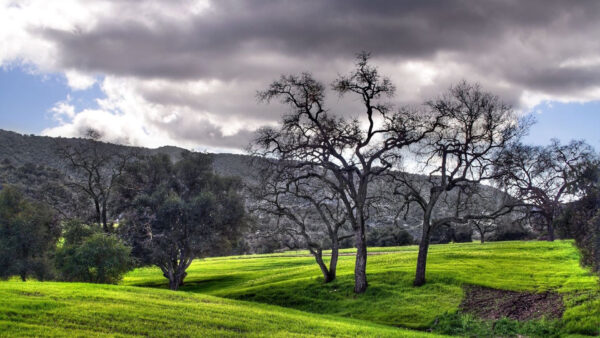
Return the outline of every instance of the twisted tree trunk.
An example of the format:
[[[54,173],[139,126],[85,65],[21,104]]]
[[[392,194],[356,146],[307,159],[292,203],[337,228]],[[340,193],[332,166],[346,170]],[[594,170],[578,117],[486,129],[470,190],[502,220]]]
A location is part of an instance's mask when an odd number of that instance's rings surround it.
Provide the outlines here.
[[[360,219],[360,223],[355,233],[355,243],[357,251],[356,253],[355,272],[355,285],[354,292],[358,294],[365,292],[368,286],[366,273],[367,255],[367,249],[365,229],[364,221]]]
[[[426,280],[426,267],[428,250],[430,242],[431,224],[430,226],[429,222],[424,222],[423,226],[421,239],[419,245],[419,249],[417,262],[415,279],[413,283],[414,286],[421,286],[425,284]]]

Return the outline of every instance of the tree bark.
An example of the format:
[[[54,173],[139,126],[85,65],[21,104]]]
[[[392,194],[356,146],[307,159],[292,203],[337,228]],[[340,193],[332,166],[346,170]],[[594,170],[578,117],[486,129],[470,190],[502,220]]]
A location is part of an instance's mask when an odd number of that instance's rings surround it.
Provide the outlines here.
[[[184,270],[184,272],[175,272],[169,275],[169,288],[174,291],[177,291],[179,287],[183,286],[184,285],[183,281],[187,274]]]
[[[338,260],[339,250],[339,243],[336,242],[338,241],[334,241],[332,246],[332,250],[330,263],[329,272],[330,281],[332,281],[336,279],[337,264]]]
[[[102,226],[102,219],[101,212],[100,203],[96,198],[94,201],[96,212],[96,218],[99,226]]]
[[[361,219],[361,224],[357,228],[355,232],[355,243],[357,251],[356,253],[355,272],[355,285],[354,292],[358,294],[365,292],[368,286],[366,273],[367,255],[367,251],[365,229],[364,223]]]
[[[105,232],[108,233],[109,231],[107,219],[107,213],[106,200],[103,204],[102,211],[102,225]]]
[[[423,227],[421,240],[419,245],[419,249],[417,263],[415,279],[413,283],[414,286],[421,286],[425,284],[426,280],[426,269],[427,257],[430,239],[431,226],[428,222],[424,222]]]
[[[551,242],[555,240],[555,236],[553,223],[553,219],[554,218],[550,217],[547,219],[548,235],[548,241],[552,241]]]
[[[330,271],[327,267],[322,258],[322,253],[320,252],[315,252],[314,255],[317,262],[322,272],[324,279],[324,283],[328,283],[332,281],[333,280],[331,277]]]

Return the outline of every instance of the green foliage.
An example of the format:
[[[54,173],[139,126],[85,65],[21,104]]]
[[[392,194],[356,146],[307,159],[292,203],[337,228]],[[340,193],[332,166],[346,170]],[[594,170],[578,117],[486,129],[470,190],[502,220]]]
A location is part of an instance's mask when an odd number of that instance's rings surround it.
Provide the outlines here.
[[[142,263],[156,265],[162,270],[163,276],[169,279],[171,289],[176,289],[181,286],[186,275],[186,270],[193,259],[212,254],[218,254],[230,247],[238,237],[245,218],[243,201],[239,193],[239,180],[220,177],[212,173],[211,157],[205,154],[187,153],[178,163],[172,163],[166,155],[153,156],[129,166],[123,178],[125,187],[120,193],[124,206],[124,226],[118,230],[134,248],[134,253]]]
[[[598,278],[579,265],[580,256],[572,241],[540,242],[522,242],[464,243],[431,246],[428,264],[428,284],[417,288],[412,286],[417,250],[417,246],[370,248],[368,272],[369,278],[369,290],[358,297],[352,291],[354,262],[353,249],[342,249],[338,271],[338,281],[323,286],[319,271],[308,251],[297,251],[276,254],[209,258],[193,263],[188,270],[186,284],[181,290],[284,306],[310,312],[357,318],[383,324],[422,329],[431,328],[437,318],[448,313],[456,313],[463,298],[462,285],[468,284],[513,291],[543,292],[550,290],[561,293],[566,300],[585,291],[589,296],[565,302],[565,313],[560,325],[569,333],[600,333],[600,303]],[[129,273],[123,281],[126,285],[166,287],[158,270],[151,268],[142,268]]]
[[[124,274],[134,268],[133,260],[130,255],[131,249],[123,244],[121,240],[114,235],[104,234],[99,228],[81,224],[75,221],[67,224],[64,245],[56,251],[56,265],[63,279],[67,281],[74,281],[115,284],[121,280]]]
[[[93,235],[102,232],[98,226],[93,226],[85,224],[78,220],[73,219],[67,221],[63,226],[63,235],[64,245],[69,246],[74,246],[79,245],[84,242],[84,240]]]
[[[594,181],[587,190],[585,196],[577,201],[568,204],[556,221],[555,224],[561,236],[569,238],[574,238],[576,243],[582,254],[582,263],[587,266],[591,267],[594,271],[600,272],[600,179],[596,176],[593,176]]]
[[[0,192],[0,278],[6,278],[16,275],[20,276],[22,280],[32,276],[41,280],[52,277],[52,272],[50,260],[50,256],[57,243],[60,234],[60,230],[53,212],[43,205],[29,202],[20,191],[13,187],[5,186]]]
[[[373,227],[368,230],[367,243],[370,246],[382,247],[391,246],[398,246],[409,245],[414,244],[415,241],[409,232],[396,226],[383,226],[381,227]]]
[[[245,302],[189,293],[175,293],[165,290],[119,286],[70,283],[28,283],[2,282],[0,286],[0,336],[12,337],[19,336],[49,336],[78,337],[101,336],[200,337],[408,337],[432,337],[436,335],[379,325],[363,321],[329,316],[322,316],[279,307]]]

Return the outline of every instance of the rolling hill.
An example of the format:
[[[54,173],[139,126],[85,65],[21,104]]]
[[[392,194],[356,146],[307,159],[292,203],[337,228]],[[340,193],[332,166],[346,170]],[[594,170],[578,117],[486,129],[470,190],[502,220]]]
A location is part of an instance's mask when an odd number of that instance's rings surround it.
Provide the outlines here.
[[[0,281],[0,336],[275,336],[402,337],[425,336],[429,333],[468,336],[543,336],[600,335],[600,287],[597,277],[579,265],[579,254],[570,241],[544,242],[527,242],[468,243],[431,246],[428,268],[428,284],[418,288],[411,285],[417,248],[413,246],[403,247],[372,248],[367,271],[370,285],[365,294],[355,295],[352,290],[353,249],[343,249],[337,281],[323,285],[319,269],[307,252],[293,251],[275,254],[218,257],[196,260],[190,268],[184,286],[177,292],[167,290],[166,280],[156,268],[140,268],[129,273],[120,285],[100,285],[72,283]]]

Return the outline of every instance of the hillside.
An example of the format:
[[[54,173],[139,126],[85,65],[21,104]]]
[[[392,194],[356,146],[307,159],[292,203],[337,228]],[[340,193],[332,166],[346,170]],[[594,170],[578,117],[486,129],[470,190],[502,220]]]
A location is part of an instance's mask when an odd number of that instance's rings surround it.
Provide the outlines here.
[[[372,248],[368,266],[369,288],[365,294],[355,295],[352,290],[353,249],[342,250],[338,281],[323,285],[317,266],[307,252],[299,251],[262,255],[219,257],[196,260],[189,269],[185,285],[177,292],[166,290],[166,281],[157,268],[142,268],[129,273],[120,285],[101,285],[74,283],[0,281],[0,336],[220,336],[280,336],[397,337],[430,336],[425,332],[466,336],[537,336],[600,335],[600,288],[597,277],[578,265],[579,255],[570,241],[534,242],[471,243],[431,246],[427,285],[417,288],[411,285],[417,247]],[[482,301],[481,295],[493,296]]]
[[[25,191],[37,188],[48,182],[59,182],[65,179],[60,176],[71,171],[57,153],[59,148],[89,141],[85,139],[57,138],[29,135],[24,135],[0,129],[0,184],[18,184]],[[402,229],[408,231],[414,239],[420,237],[421,211],[417,208],[410,208],[407,214],[397,212],[400,206],[393,204],[385,206],[380,206],[379,210],[387,210],[386,214],[380,214],[370,220],[370,227],[384,227],[397,230]],[[227,154],[213,154],[213,168],[217,174],[228,176],[236,176],[249,183],[256,174],[251,164],[253,158],[247,155]],[[175,161],[180,158],[185,149],[169,146],[152,149],[104,143],[103,146],[117,151],[132,152],[142,155],[167,154]],[[379,194],[386,189],[386,184],[373,184],[372,188]],[[494,188],[484,186],[485,194],[499,194]],[[422,180],[425,185],[424,176],[413,175],[415,180]],[[473,230],[468,226],[456,231],[469,232]],[[448,240],[446,235],[442,233],[437,235],[440,239]],[[441,211],[444,207],[440,206]]]
[[[323,285],[319,269],[307,252],[290,252],[279,254],[210,258],[195,261],[189,269],[183,291],[284,306],[309,312],[355,318],[383,324],[425,330],[445,323],[454,329],[439,327],[445,333],[457,333],[472,335],[477,326],[481,335],[488,336],[494,321],[479,321],[471,315],[459,313],[469,309],[478,314],[483,312],[483,308],[464,309],[463,304],[469,295],[468,286],[483,287],[492,298],[482,304],[494,302],[499,298],[492,290],[501,290],[502,297],[508,297],[510,306],[527,308],[535,303],[519,304],[519,299],[534,298],[539,293],[543,299],[555,297],[556,302],[549,304],[539,304],[541,312],[517,317],[525,320],[526,325],[510,320],[502,323],[512,330],[526,335],[555,332],[589,334],[600,334],[600,289],[597,277],[579,265],[579,253],[570,241],[544,242],[524,242],[469,243],[459,244],[433,245],[430,250],[428,263],[427,284],[419,289],[412,286],[417,251],[417,247],[370,248],[368,268],[369,287],[364,295],[357,296],[352,293],[354,260],[351,249],[342,250],[347,255],[340,257],[337,281]],[[146,268],[133,271],[124,279],[124,284],[165,288],[167,283],[157,268]],[[543,312],[554,308],[563,309],[559,314]],[[514,309],[499,315],[509,317]]]
[[[178,336],[213,337],[289,337],[294,336],[310,337],[358,336],[369,337],[409,337],[432,336],[423,333],[378,325],[363,321],[317,315],[278,307],[182,292],[176,293],[164,290],[118,286],[69,283],[31,282],[0,282],[0,337],[29,336],[67,336],[71,337],[114,336],[124,337],[135,336],[173,337]]]
[[[64,163],[59,156],[57,152],[58,148],[83,142],[90,142],[85,139],[65,138],[55,138],[43,136],[27,135],[23,135],[13,132],[0,129],[0,163],[4,161],[8,161],[14,166],[20,166],[29,163],[46,166],[55,169],[64,169]],[[245,177],[248,173],[248,156],[232,154],[214,154],[214,161],[213,165],[216,172],[221,175],[238,176]],[[127,146],[112,144],[105,145],[121,151],[134,151],[142,155],[167,154],[174,160],[180,159],[182,152],[188,152],[185,149],[172,146],[166,146],[154,149]]]

